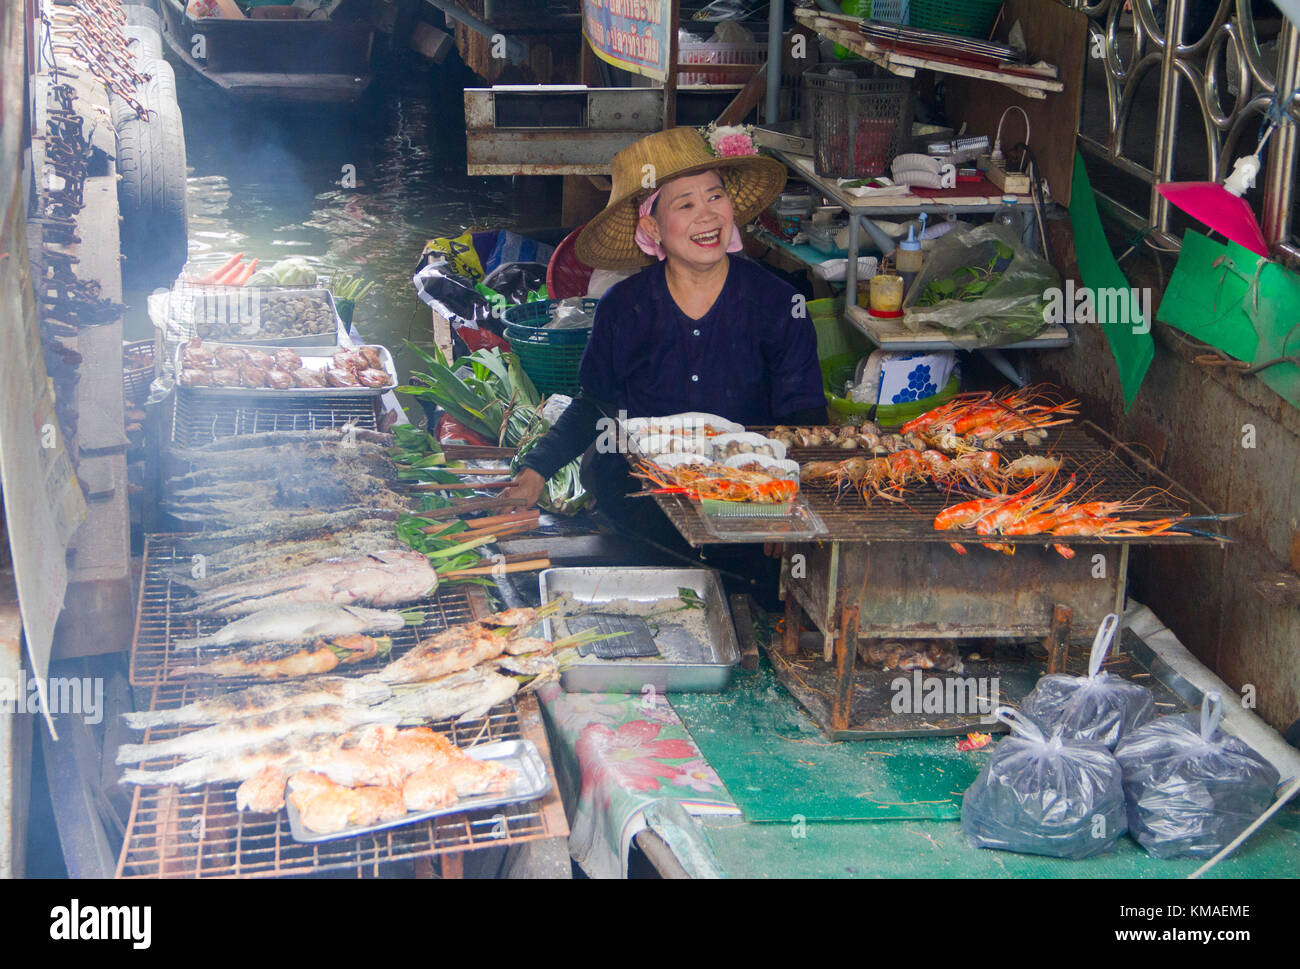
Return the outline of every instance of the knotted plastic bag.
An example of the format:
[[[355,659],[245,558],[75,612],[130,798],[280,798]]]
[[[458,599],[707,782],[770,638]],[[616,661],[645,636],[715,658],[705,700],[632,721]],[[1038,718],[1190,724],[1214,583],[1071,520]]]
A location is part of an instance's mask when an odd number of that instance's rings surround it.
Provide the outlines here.
[[[1091,741],[1066,739],[1057,734],[1048,739],[1032,722],[1003,706],[993,714],[1012,728],[1013,734],[997,744],[989,761],[962,799],[962,828],[974,846],[1071,859],[1085,858],[1109,850],[1127,829],[1119,764],[1108,749]]]
[[[1119,624],[1119,615],[1112,613],[1104,619],[1096,634],[1090,655],[1088,676],[1084,677],[1061,674],[1049,674],[1042,677],[1021,704],[1021,712],[1035,721],[1049,734],[1059,730],[1064,737],[1095,741],[1113,751],[1118,743],[1135,728],[1151,720],[1154,714],[1154,698],[1147,688],[1101,670],[1102,665]]]
[[[1219,729],[1223,706],[1218,693],[1206,694],[1200,714],[1162,716],[1132,732],[1115,752],[1122,769],[1128,821],[1133,837],[1152,855],[1158,858],[1213,856],[1268,808],[1280,779],[1278,771],[1245,743]]]

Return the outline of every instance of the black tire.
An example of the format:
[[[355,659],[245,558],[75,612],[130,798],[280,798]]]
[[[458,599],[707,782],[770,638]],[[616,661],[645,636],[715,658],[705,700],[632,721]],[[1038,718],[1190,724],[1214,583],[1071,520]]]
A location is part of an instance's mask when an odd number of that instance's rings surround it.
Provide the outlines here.
[[[117,127],[118,200],[121,217],[121,248],[127,258],[123,273],[135,281],[174,277],[186,260],[188,236],[186,190],[187,172],[183,125],[175,94],[173,69],[162,59],[146,63],[152,81],[138,89],[135,96],[150,113],[148,122],[132,116]]]

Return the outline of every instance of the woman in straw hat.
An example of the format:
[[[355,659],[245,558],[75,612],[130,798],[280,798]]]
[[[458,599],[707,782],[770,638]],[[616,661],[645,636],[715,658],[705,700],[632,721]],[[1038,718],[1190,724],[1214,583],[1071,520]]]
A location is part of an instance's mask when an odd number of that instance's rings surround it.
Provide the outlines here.
[[[607,418],[657,416],[691,411],[710,413],[747,425],[826,422],[825,400],[812,323],[795,289],[749,259],[733,256],[742,249],[739,226],[751,221],[779,195],[786,181],[786,168],[776,160],[758,156],[749,138],[737,129],[705,138],[694,128],[675,128],[647,136],[613,157],[611,201],[585,228],[576,242],[577,258],[598,269],[643,269],[612,287],[598,303],[591,336],[580,365],[581,394],[528,456],[508,494],[520,503],[535,504],[548,477],[585,450],[581,479],[605,516],[675,548],[686,546],[654,505],[625,496],[640,487],[629,475],[626,458],[599,443],[612,440]]]

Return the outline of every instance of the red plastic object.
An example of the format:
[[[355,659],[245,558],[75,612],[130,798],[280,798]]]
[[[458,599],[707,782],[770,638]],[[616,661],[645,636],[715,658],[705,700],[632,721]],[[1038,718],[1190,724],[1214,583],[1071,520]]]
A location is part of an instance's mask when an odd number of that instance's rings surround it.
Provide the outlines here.
[[[435,429],[436,437],[441,444],[461,443],[470,445],[495,446],[499,442],[487,438],[467,428],[445,412],[438,421]]]
[[[556,248],[547,267],[546,281],[548,297],[552,299],[561,299],[586,295],[593,267],[588,266],[577,259],[575,251],[576,240],[585,225],[580,225],[565,237]]]
[[[491,349],[496,348],[506,352],[511,352],[511,346],[505,338],[486,329],[467,326],[455,327],[455,333],[465,344],[470,353],[480,349]]]

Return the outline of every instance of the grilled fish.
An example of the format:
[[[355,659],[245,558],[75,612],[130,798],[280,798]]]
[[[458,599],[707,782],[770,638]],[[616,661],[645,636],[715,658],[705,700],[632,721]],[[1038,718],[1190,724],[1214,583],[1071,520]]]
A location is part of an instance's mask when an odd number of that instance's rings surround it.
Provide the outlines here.
[[[223,615],[235,615],[292,603],[333,603],[344,605],[391,606],[415,601],[430,595],[439,583],[437,574],[427,556],[410,549],[391,549],[358,556],[330,560],[286,574],[234,584],[187,601],[187,605],[192,611]]]
[[[186,535],[184,541],[187,550],[194,553],[225,548],[235,543],[254,541],[275,542],[317,537],[366,522],[381,521],[395,522],[399,516],[398,512],[367,507],[355,507],[327,512],[281,516],[273,522],[264,516],[257,518],[251,513],[249,522],[238,526]]]
[[[310,643],[320,638],[374,632],[391,632],[403,628],[407,621],[402,613],[356,606],[317,602],[289,604],[258,609],[209,635],[174,641],[175,648],[201,648],[272,642],[285,644]]]
[[[138,730],[174,724],[216,723],[232,718],[265,714],[288,708],[327,705],[364,706],[380,702],[391,697],[392,691],[387,685],[372,677],[347,678],[321,676],[307,681],[272,685],[258,685],[197,701],[179,708],[125,713],[124,719],[129,727]]]
[[[513,697],[519,690],[519,682],[484,667],[480,667],[451,675],[405,695],[397,696],[377,706],[374,710],[399,717],[399,722],[410,723],[426,720],[440,720],[454,717],[464,722],[480,718],[492,707]]]
[[[387,652],[391,645],[391,640],[355,634],[307,644],[270,643],[241,650],[205,663],[172,668],[169,677],[209,676],[219,678],[249,677],[274,680],[328,673],[340,665],[356,663]]]
[[[418,682],[438,678],[460,670],[467,670],[508,653],[512,655],[535,653],[548,654],[553,648],[547,640],[517,636],[520,627],[501,629],[487,628],[480,624],[465,624],[446,631],[425,641],[375,674],[379,679],[391,684]]]
[[[311,543],[298,543],[286,550],[249,558],[222,571],[199,578],[191,578],[191,568],[174,569],[173,580],[199,593],[206,593],[242,582],[290,572],[333,559],[391,549],[395,541],[392,526],[332,541],[319,540]]]
[[[190,759],[224,753],[274,741],[308,737],[332,730],[340,733],[365,724],[394,724],[400,721],[399,713],[382,709],[335,705],[301,708],[289,708],[255,716],[234,719],[159,742],[140,744],[122,744],[115,758],[118,765],[178,756]]]
[[[391,445],[394,439],[388,434],[345,425],[334,429],[272,431],[219,438],[207,444],[188,449],[174,449],[172,453],[184,455],[191,454],[210,455],[225,452],[259,449],[287,444],[300,444],[314,442],[331,442],[340,444],[349,438],[384,445]]]

